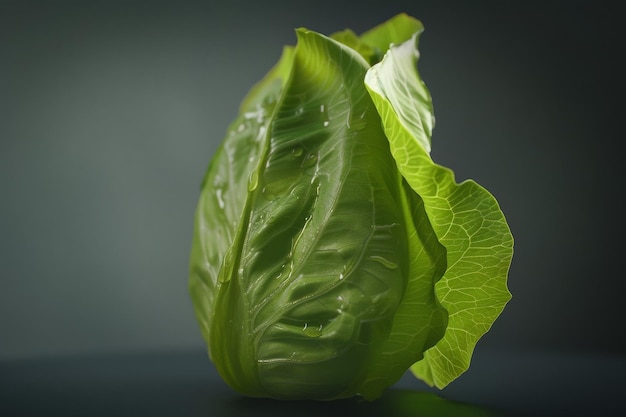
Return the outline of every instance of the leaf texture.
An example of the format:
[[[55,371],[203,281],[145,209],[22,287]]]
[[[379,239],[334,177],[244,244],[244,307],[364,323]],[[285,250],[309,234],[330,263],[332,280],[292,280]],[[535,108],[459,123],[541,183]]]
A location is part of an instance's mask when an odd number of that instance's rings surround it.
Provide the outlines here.
[[[469,180],[457,185],[452,171],[436,164],[430,158],[426,144],[431,134],[432,104],[416,69],[418,32],[412,39],[400,45],[391,47],[381,62],[370,69],[365,81],[383,121],[385,131],[400,172],[410,186],[423,199],[425,211],[441,244],[447,249],[447,269],[436,287],[437,297],[449,314],[449,323],[444,337],[432,348],[425,353],[425,358],[411,367],[415,374],[430,384],[443,388],[467,369],[476,343],[481,336],[486,333],[511,297],[506,285],[506,280],[513,251],[513,239],[503,214],[493,196],[473,181]],[[406,108],[421,109],[407,114]]]

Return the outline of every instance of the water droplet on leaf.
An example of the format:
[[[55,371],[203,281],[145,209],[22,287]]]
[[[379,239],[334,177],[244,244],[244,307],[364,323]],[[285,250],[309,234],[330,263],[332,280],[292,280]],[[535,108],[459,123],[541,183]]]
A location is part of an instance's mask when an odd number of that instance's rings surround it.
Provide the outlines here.
[[[253,170],[250,175],[248,183],[248,191],[251,192],[255,190],[257,188],[258,184],[258,172],[257,170]]]
[[[222,188],[218,188],[216,191],[216,196],[220,209],[224,209],[225,203],[223,197],[223,192]]]

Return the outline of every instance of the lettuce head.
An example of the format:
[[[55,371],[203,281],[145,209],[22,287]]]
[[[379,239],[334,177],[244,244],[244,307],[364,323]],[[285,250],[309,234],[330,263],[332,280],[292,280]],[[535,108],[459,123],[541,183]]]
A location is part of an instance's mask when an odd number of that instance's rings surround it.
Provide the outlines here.
[[[197,207],[190,263],[189,288],[196,315],[211,358],[223,379],[234,389],[248,396],[287,399],[332,399],[359,396],[369,400],[376,399],[408,370],[428,384],[441,389],[467,370],[477,341],[488,331],[511,297],[506,282],[513,251],[513,237],[495,198],[471,179],[457,184],[452,171],[435,163],[430,155],[434,117],[431,96],[417,70],[418,43],[423,23],[403,13],[358,36],[348,29],[328,36],[302,28],[296,30],[297,45],[284,47],[280,61],[251,89],[207,169]]]

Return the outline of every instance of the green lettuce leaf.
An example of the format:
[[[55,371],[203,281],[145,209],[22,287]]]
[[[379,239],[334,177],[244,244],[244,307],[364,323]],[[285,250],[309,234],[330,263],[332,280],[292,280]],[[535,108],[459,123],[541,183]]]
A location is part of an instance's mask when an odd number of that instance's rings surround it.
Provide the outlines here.
[[[198,202],[190,262],[189,288],[198,321],[212,361],[225,382],[244,395],[290,399],[333,399],[359,395],[369,400],[377,398],[412,366],[418,377],[441,386],[460,375],[466,356],[506,303],[506,274],[500,274],[511,252],[494,250],[494,241],[500,237],[502,247],[510,249],[511,236],[493,198],[474,183],[455,184],[450,172],[433,164],[428,155],[433,120],[429,94],[414,70],[415,57],[407,58],[405,50],[416,52],[417,35],[424,29],[418,20],[401,14],[359,36],[348,30],[327,36],[305,29],[297,29],[297,46],[284,48],[281,59],[243,100],[240,112],[209,164]]]
[[[368,71],[365,82],[383,122],[388,140],[399,170],[410,186],[423,200],[426,212],[439,241],[447,250],[447,269],[443,277],[436,285],[437,297],[449,313],[449,321],[444,338],[426,352],[425,357],[411,368],[416,375],[431,385],[443,388],[468,368],[473,350],[479,338],[486,333],[511,297],[506,285],[506,280],[513,251],[513,239],[503,214],[493,196],[473,181],[469,180],[457,185],[452,171],[434,163],[429,156],[431,134],[434,121],[431,98],[417,70],[419,31],[411,39],[397,46],[392,46],[381,62]]]

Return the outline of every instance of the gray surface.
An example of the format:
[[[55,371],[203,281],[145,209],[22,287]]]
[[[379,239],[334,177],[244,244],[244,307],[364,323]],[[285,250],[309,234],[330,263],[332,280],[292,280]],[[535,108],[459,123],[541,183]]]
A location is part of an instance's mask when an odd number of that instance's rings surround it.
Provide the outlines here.
[[[221,379],[202,351],[72,357],[0,363],[0,416],[119,416],[185,417],[192,416],[329,416],[447,417],[452,416],[474,417],[605,416],[626,415],[626,407],[623,400],[623,376],[626,371],[626,360],[614,356],[479,352],[471,370],[442,391],[431,390],[408,374],[379,400],[369,403],[354,399],[326,402],[296,401],[292,402],[245,398],[234,392]]]
[[[203,345],[186,290],[187,264],[198,187],[209,160],[246,92],[278,58],[282,44],[295,42],[294,27],[304,26],[327,33],[350,26],[359,33],[403,10],[425,22],[420,70],[434,97],[437,122],[433,139],[435,160],[454,169],[459,179],[474,178],[498,197],[516,238],[516,251],[509,281],[514,299],[481,344],[502,349],[552,349],[624,353],[625,343],[622,320],[623,274],[618,273],[624,248],[621,206],[616,201],[623,188],[619,145],[623,142],[621,99],[623,72],[616,62],[623,48],[617,12],[595,2],[478,2],[384,1],[364,7],[362,2],[278,1],[265,2],[217,1],[202,2],[114,1],[1,1],[0,11],[0,358],[168,348],[199,348]]]

